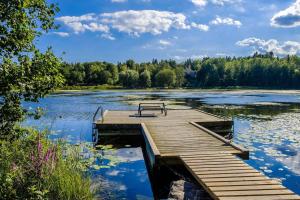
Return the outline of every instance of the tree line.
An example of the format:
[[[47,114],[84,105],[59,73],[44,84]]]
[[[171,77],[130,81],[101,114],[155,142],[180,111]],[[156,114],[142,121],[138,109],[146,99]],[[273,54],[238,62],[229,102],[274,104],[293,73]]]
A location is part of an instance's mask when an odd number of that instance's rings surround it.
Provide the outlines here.
[[[106,62],[63,63],[62,72],[66,80],[66,85],[70,86],[79,85],[85,86],[94,85],[118,85],[127,88],[149,88],[153,87],[166,88],[173,88],[188,87],[192,88],[203,87],[225,87],[234,86],[257,87],[297,88],[300,88],[300,57],[296,56],[287,56],[283,58],[276,57],[271,53],[261,54],[256,53],[252,56],[246,57],[234,57],[212,58],[207,57],[202,59],[188,60],[179,63],[174,60],[159,60],[154,59],[150,62],[137,63],[133,60],[129,60],[115,64]]]

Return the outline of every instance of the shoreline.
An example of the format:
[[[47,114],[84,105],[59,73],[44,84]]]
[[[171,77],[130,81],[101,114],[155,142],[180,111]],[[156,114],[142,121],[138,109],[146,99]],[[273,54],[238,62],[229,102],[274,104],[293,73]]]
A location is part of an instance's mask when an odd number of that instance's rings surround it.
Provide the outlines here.
[[[125,91],[132,91],[132,92],[136,91],[163,92],[209,92],[216,93],[214,92],[229,93],[239,94],[250,93],[263,93],[284,94],[300,94],[300,89],[289,89],[281,88],[283,89],[275,88],[264,88],[242,87],[227,87],[221,88],[223,87],[207,88],[143,88],[125,88],[118,86],[106,86],[100,85],[102,86],[79,86],[56,89],[53,93],[56,94],[68,92],[76,92],[91,91],[89,92],[106,91],[116,92]]]

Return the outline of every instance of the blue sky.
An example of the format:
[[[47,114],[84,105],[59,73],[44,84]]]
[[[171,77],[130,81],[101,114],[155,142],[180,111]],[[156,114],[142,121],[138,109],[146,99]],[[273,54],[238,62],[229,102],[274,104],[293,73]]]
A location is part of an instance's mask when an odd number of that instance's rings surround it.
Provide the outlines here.
[[[288,54],[300,54],[300,0],[166,0],[56,0],[52,0],[49,2],[57,2],[61,10],[56,17],[56,23],[60,25],[60,28],[41,37],[38,42],[38,46],[44,49],[48,46],[52,46],[57,55],[61,56],[67,61],[73,62],[102,60],[112,62],[124,61],[128,59],[133,59],[139,62],[152,60],[152,58],[163,59],[175,59],[179,61],[189,58],[200,58],[206,56],[246,56],[251,54],[255,51],[263,52],[272,51],[279,56],[284,56]]]

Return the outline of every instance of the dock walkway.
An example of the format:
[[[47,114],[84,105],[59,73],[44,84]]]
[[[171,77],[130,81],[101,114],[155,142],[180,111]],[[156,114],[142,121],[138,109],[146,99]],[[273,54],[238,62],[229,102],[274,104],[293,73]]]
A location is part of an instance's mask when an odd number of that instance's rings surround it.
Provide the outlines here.
[[[104,121],[99,121],[95,124],[100,131],[108,128],[119,129],[134,127],[140,127],[146,142],[146,147],[150,154],[152,164],[156,164],[157,160],[172,157],[178,157],[203,188],[210,194],[213,199],[224,200],[234,200],[238,199],[249,200],[292,199],[300,199],[300,197],[283,186],[276,180],[270,179],[260,172],[246,164],[242,159],[246,159],[250,156],[248,151],[202,126],[206,124],[218,126],[232,124],[232,120],[226,120],[210,114],[198,110],[187,109],[183,110],[168,110],[168,116],[158,115],[155,117],[139,117],[135,115],[137,111],[105,111]]]

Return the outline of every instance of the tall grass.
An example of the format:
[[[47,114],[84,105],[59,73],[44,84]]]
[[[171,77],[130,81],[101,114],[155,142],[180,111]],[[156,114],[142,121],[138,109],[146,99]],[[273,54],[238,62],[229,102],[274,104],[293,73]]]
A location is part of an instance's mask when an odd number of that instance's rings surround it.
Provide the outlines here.
[[[0,199],[33,199],[66,200],[86,200],[93,199],[94,194],[91,190],[91,181],[86,174],[80,158],[80,153],[70,145],[65,145],[63,142],[54,144],[42,134],[35,130],[26,129],[25,132],[26,132],[25,136],[15,141],[10,142],[6,141],[0,141]]]

